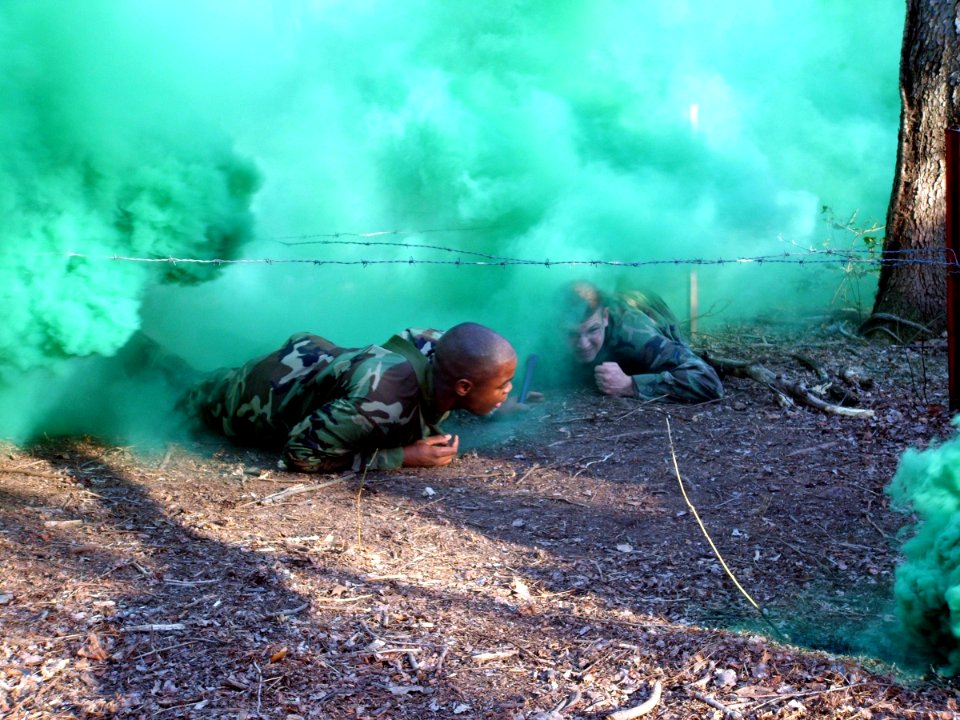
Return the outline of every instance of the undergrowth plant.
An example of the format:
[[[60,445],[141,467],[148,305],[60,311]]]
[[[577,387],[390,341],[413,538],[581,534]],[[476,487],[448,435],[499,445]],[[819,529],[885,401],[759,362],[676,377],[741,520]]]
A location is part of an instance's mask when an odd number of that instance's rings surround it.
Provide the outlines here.
[[[829,206],[823,205],[821,209],[822,218],[832,233],[821,242],[822,251],[838,255],[842,260],[838,268],[842,276],[831,302],[832,307],[853,308],[861,317],[864,313],[864,299],[862,291],[863,282],[869,278],[874,285],[880,273],[880,259],[883,246],[885,226],[875,222],[862,225],[858,219],[859,211],[855,210],[846,220],[841,220]]]

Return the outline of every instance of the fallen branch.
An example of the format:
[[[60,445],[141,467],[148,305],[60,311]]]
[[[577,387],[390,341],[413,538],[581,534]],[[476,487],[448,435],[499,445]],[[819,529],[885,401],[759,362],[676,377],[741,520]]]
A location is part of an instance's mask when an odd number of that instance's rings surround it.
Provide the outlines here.
[[[705,355],[705,360],[721,375],[752,379],[770,388],[788,405],[792,405],[796,402],[829,414],[850,417],[874,417],[874,411],[869,409],[853,408],[832,404],[813,394],[801,383],[793,383],[779,376],[760,364],[747,361]]]
[[[632,720],[650,712],[659,704],[661,696],[662,688],[661,682],[658,679],[655,683],[650,696],[645,702],[632,708],[619,710],[607,715],[608,720]]]

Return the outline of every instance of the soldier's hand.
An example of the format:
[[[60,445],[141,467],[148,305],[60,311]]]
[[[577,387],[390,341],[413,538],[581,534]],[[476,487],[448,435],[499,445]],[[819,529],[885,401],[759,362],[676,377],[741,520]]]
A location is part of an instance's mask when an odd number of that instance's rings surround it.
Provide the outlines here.
[[[404,459],[402,465],[410,467],[435,467],[449,464],[457,455],[459,440],[459,436],[443,435],[426,437],[403,448]]]
[[[616,396],[635,396],[635,391],[632,378],[625,373],[616,362],[605,362],[595,367],[594,372],[597,386],[601,393]]]

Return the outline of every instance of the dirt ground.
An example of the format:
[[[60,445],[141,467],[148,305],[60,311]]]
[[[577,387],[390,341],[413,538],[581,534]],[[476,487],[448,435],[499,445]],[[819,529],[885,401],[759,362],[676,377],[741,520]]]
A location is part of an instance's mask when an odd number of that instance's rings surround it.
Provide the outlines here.
[[[0,716],[12,718],[538,718],[598,718],[655,699],[649,718],[958,718],[958,685],[932,674],[906,673],[891,628],[890,594],[899,531],[910,519],[891,511],[884,492],[903,449],[948,436],[945,341],[906,346],[861,343],[827,328],[792,334],[753,327],[702,340],[713,352],[749,358],[795,381],[824,385],[812,365],[876,416],[855,419],[780,404],[772,390],[748,379],[727,378],[724,401],[690,408],[579,394],[552,397],[515,421],[462,419],[447,425],[462,435],[463,457],[445,469],[317,476],[279,472],[274,455],[209,440],[151,451],[83,438],[51,439],[32,447],[2,446],[0,473]],[[761,616],[723,570],[681,492],[670,447],[690,500],[737,581],[766,614]]]

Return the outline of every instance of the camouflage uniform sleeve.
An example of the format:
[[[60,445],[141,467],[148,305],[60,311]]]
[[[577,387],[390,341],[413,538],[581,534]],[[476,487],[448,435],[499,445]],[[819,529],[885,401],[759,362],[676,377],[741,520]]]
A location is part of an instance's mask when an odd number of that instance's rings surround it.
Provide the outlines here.
[[[408,363],[401,362],[390,365],[387,357],[373,357],[355,368],[350,381],[350,391],[347,396],[328,402],[313,412],[292,428],[283,453],[284,462],[292,469],[304,472],[334,472],[352,469],[388,469],[403,466],[403,446],[421,437],[419,410],[419,384]]]
[[[722,398],[722,384],[715,371],[682,340],[676,327],[671,325],[663,329],[640,311],[628,311],[622,317],[620,330],[614,348],[618,361],[631,376],[638,396],[642,399],[666,398],[670,400],[682,402],[704,402]]]
[[[671,369],[657,372],[643,373],[631,376],[638,396],[642,399],[652,399],[665,397],[676,401],[697,403],[719,399],[723,396],[722,385],[715,371],[687,347],[686,352],[687,357],[678,364],[672,365]],[[670,358],[677,358],[677,351],[666,348],[662,348]]]

